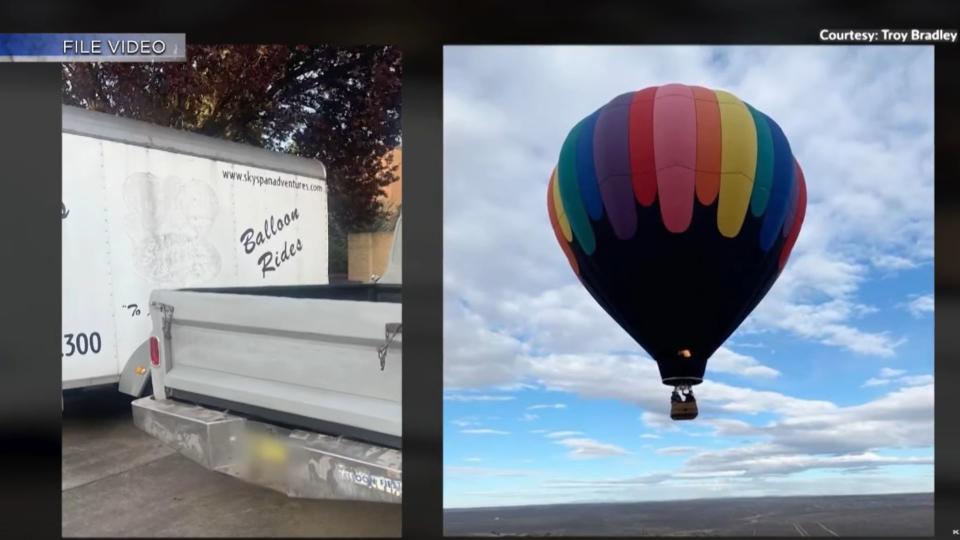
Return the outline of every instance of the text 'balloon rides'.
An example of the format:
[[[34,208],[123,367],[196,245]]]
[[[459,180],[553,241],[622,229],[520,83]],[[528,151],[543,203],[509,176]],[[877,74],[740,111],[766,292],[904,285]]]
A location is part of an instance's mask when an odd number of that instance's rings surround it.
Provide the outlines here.
[[[694,419],[698,412],[691,388],[703,380],[708,359],[755,308],[779,276],[799,235],[806,208],[806,187],[802,171],[781,128],[771,118],[728,92],[670,83],[620,95],[573,126],[563,144],[547,190],[548,213],[555,235],[571,266],[591,295],[657,362],[663,383],[673,387],[671,416],[675,419]]]

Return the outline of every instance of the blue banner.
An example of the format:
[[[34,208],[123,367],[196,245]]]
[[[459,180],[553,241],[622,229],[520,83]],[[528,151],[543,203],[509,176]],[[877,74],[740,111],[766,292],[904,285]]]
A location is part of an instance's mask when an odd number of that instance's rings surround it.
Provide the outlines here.
[[[112,34],[66,33],[60,34],[46,33],[44,34],[0,34],[0,62],[153,62],[160,61],[169,62],[186,61],[186,45],[185,34],[138,34],[122,33]]]

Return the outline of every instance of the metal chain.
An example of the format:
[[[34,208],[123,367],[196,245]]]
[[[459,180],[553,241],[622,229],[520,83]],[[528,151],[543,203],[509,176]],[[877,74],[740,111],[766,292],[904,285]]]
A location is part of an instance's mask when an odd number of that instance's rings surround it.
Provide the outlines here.
[[[380,362],[381,371],[385,371],[385,365],[386,357],[388,349],[394,340],[396,335],[400,333],[402,329],[402,325],[397,325],[391,333],[387,337],[386,342],[377,349]]]

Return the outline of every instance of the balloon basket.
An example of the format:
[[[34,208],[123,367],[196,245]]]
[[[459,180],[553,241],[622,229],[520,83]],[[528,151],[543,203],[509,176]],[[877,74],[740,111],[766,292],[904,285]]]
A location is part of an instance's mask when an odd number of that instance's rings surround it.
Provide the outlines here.
[[[685,385],[676,387],[671,396],[671,411],[670,416],[673,421],[692,420],[698,416],[698,407],[691,388],[688,386]]]
[[[676,421],[683,420],[694,420],[698,415],[698,407],[696,402],[673,402],[671,405],[671,411],[670,415],[672,419]]]

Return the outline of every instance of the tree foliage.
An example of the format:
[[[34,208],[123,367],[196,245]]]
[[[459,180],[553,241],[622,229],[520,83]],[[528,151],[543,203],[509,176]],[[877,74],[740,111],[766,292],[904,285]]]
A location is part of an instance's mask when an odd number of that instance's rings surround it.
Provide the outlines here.
[[[68,104],[319,160],[327,166],[332,231],[366,230],[382,221],[384,211],[378,201],[382,188],[396,179],[398,171],[390,162],[388,152],[400,144],[400,51],[384,46],[345,48],[318,46],[229,45],[225,46],[189,45],[186,63],[80,63],[63,65],[63,100]]]

